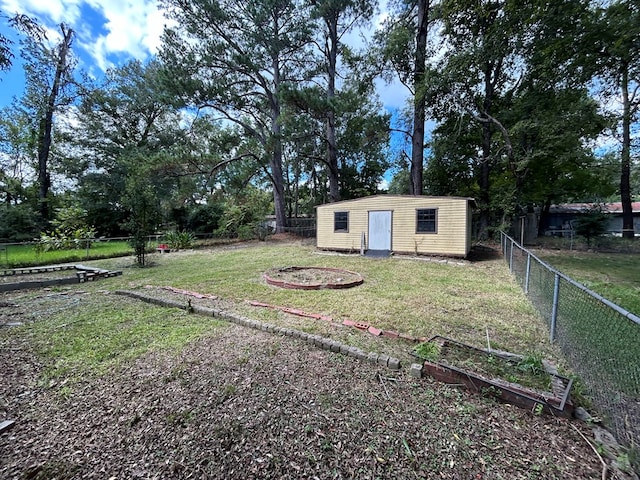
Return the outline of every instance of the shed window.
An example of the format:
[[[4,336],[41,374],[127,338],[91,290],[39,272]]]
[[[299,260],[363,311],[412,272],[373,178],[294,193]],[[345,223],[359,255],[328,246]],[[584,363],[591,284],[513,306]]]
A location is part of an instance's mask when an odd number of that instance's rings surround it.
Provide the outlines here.
[[[334,232],[348,232],[348,212],[334,212]]]
[[[416,233],[437,233],[437,209],[416,209]]]

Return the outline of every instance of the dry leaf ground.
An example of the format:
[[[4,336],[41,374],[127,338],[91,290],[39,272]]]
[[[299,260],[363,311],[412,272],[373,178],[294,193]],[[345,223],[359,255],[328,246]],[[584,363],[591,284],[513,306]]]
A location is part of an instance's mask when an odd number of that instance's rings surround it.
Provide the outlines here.
[[[224,323],[179,351],[150,352],[103,375],[88,375],[83,379],[42,384],[42,374],[46,367],[33,352],[27,336],[3,331],[0,360],[2,414],[16,421],[14,427],[0,436],[0,477],[7,479],[60,479],[83,478],[108,479],[215,478],[224,479],[299,478],[439,478],[456,479],[601,478],[599,460],[567,420],[541,416],[424,379],[411,378],[405,369],[395,372],[341,355],[319,350],[297,340]],[[588,435],[586,426],[574,423]]]

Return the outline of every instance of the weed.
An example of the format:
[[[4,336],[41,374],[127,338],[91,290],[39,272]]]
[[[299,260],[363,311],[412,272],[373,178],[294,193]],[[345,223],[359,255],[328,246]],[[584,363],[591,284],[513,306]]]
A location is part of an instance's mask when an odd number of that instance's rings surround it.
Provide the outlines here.
[[[501,394],[500,390],[497,388],[493,386],[488,386],[490,387],[482,387],[481,389],[481,395],[487,398],[499,398]]]
[[[572,375],[569,377],[573,380],[572,385],[571,396],[572,400],[576,406],[581,406],[587,410],[591,410],[593,406],[593,402],[589,396],[585,385],[583,381],[576,375]]]
[[[543,375],[547,372],[544,367],[541,355],[534,353],[525,355],[518,363],[517,366],[518,370],[533,375]]]
[[[236,359],[237,364],[241,366],[247,365],[250,359],[250,356],[246,354],[244,354]]]
[[[440,355],[440,346],[435,342],[424,342],[417,345],[413,350],[416,355],[420,358],[424,360],[432,361],[436,361]]]
[[[533,406],[532,411],[532,413],[537,416],[539,416],[543,414],[544,408],[543,404],[539,403],[537,403]]]
[[[266,350],[267,355],[270,356],[275,356],[280,351],[281,347],[281,343],[279,342],[270,343]]]
[[[195,413],[191,410],[186,410],[179,412],[173,412],[168,415],[166,419],[167,423],[173,426],[177,426],[184,427],[194,419]]]
[[[326,452],[329,452],[333,450],[333,446],[330,440],[326,439],[323,439],[321,443],[321,449]]]

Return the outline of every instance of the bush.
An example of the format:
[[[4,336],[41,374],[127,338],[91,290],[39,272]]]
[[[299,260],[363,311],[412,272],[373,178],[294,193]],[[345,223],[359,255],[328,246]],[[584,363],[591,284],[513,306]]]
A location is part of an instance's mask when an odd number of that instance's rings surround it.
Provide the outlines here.
[[[607,217],[600,209],[586,210],[586,212],[574,221],[574,228],[577,235],[583,236],[587,240],[587,244],[591,245],[591,239],[601,236],[607,231]]]
[[[217,203],[213,203],[209,204],[195,206],[189,213],[187,219],[187,228],[196,233],[211,233],[219,229],[220,219],[223,213],[223,210],[221,205]]]
[[[38,215],[29,205],[22,204],[13,206],[0,206],[0,239],[15,242],[31,240],[38,235]]]
[[[251,191],[243,198],[230,199],[226,202],[224,212],[220,220],[220,226],[216,233],[221,236],[228,237],[237,237],[243,240],[247,240],[257,238],[260,233],[259,227],[264,221],[265,217],[271,206],[269,198],[264,192]]]
[[[166,233],[163,237],[163,242],[167,244],[171,250],[185,249],[191,248],[194,246],[196,239],[193,233],[188,231],[175,231]]]
[[[36,252],[40,253],[45,251],[89,248],[94,240],[96,233],[95,228],[86,224],[86,211],[75,205],[59,209],[56,214],[56,218],[51,222],[55,229],[50,232],[41,232],[40,237],[36,246]]]
[[[90,248],[95,238],[95,229],[92,227],[81,227],[71,231],[57,229],[49,233],[42,232],[35,248],[38,253],[48,251]]]

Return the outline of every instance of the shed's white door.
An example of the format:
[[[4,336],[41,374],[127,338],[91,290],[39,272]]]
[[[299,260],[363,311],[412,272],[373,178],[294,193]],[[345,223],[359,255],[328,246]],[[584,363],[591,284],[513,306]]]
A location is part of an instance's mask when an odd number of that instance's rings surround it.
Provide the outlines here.
[[[368,250],[391,250],[392,211],[369,211],[369,222],[368,226],[369,234]]]

